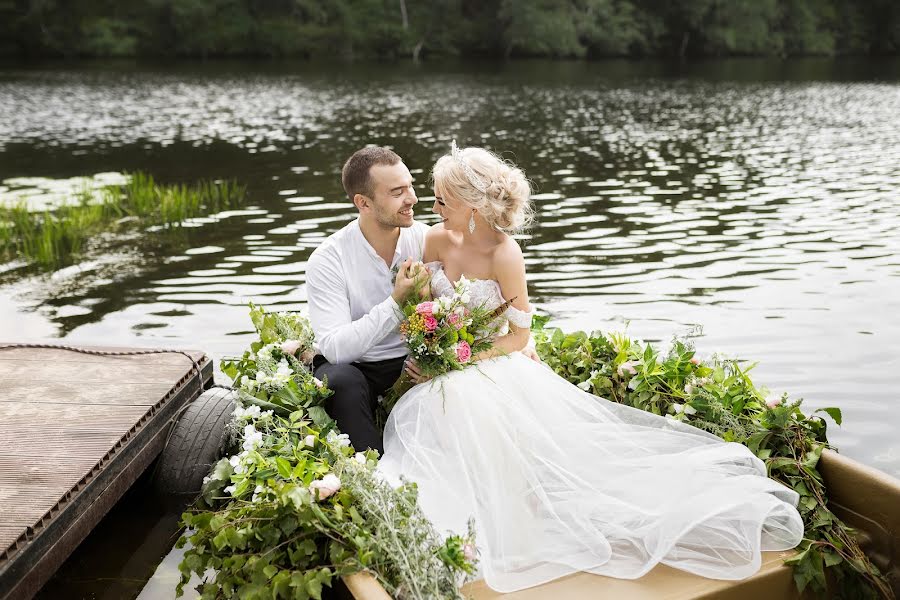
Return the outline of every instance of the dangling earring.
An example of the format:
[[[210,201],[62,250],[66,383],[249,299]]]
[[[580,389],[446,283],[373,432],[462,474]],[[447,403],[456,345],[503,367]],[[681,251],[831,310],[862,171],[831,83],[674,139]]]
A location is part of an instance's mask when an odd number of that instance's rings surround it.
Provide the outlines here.
[[[472,233],[473,235],[476,225],[474,217],[475,212],[473,209],[468,225],[468,229],[471,235]]]

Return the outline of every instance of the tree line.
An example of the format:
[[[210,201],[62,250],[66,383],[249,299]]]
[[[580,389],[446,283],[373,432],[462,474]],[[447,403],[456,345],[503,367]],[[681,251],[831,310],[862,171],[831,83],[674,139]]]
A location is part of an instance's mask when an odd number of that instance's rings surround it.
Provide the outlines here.
[[[443,55],[498,57],[540,57],[563,58],[854,55],[895,55],[900,53],[900,3],[896,0],[127,0],[0,0],[0,55],[20,57],[265,57],[424,58]]]

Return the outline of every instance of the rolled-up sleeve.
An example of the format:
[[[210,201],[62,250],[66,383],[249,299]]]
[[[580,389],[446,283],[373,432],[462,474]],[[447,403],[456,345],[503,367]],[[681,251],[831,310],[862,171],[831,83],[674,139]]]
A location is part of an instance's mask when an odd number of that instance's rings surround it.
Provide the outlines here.
[[[354,321],[352,317],[348,286],[338,253],[334,248],[322,247],[310,257],[307,267],[307,293],[310,317],[315,335],[318,350],[331,364],[346,364],[359,360],[371,348],[399,326],[400,320],[400,308],[391,296],[375,306],[365,315]]]

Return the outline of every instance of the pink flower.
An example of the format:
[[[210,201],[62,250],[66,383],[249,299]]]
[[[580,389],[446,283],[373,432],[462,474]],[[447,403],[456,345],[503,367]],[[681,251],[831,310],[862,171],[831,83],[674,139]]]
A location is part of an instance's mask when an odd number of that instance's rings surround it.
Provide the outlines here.
[[[691,358],[690,361],[693,365],[699,365],[701,361],[700,360],[698,357],[695,356]]]
[[[426,301],[421,303],[416,306],[416,312],[421,315],[427,317],[432,317],[434,309],[434,303],[430,301]]]
[[[632,375],[636,374],[635,364],[638,364],[634,361],[626,361],[619,366],[617,370],[618,376],[623,376],[626,371]]]
[[[287,340],[280,344],[280,348],[284,354],[295,355],[301,346],[301,342],[297,340]]]
[[[471,348],[466,341],[462,341],[457,344],[456,349],[456,355],[458,360],[462,363],[468,362],[471,358]]]
[[[461,329],[463,325],[463,321],[460,315],[454,312],[455,313],[450,313],[447,317],[447,321],[457,329]]]
[[[472,562],[476,559],[476,548],[474,544],[470,542],[463,544],[462,550],[464,556],[467,561]]]
[[[318,499],[321,500],[326,499],[341,489],[341,483],[338,477],[332,473],[330,473],[325,475],[322,479],[313,481],[309,486],[309,492],[315,496],[315,490],[318,490]]]
[[[424,326],[427,331],[432,332],[436,330],[438,326],[438,323],[434,316],[429,315],[424,316]]]
[[[766,401],[766,405],[768,408],[773,409],[778,406],[782,403],[782,398],[775,396],[771,396]]]

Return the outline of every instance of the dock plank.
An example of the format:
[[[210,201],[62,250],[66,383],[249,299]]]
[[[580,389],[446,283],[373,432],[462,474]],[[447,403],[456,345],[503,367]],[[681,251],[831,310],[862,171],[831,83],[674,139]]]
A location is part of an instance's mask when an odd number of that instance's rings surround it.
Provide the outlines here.
[[[179,353],[103,356],[50,348],[6,348],[0,343],[0,578],[0,598],[30,597],[153,458],[144,447],[160,451],[168,425],[180,405],[199,394],[202,387],[211,381],[211,364],[202,352],[191,351],[189,357]],[[90,348],[115,351],[144,350],[123,348]],[[200,378],[192,359],[201,367]],[[14,570],[8,567],[17,561],[21,563]]]

